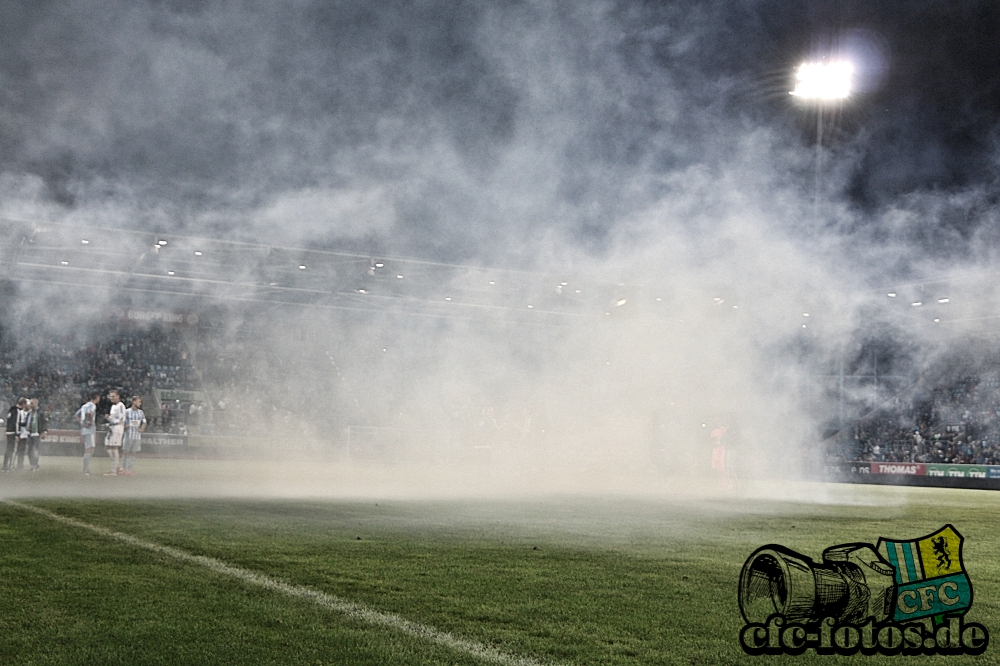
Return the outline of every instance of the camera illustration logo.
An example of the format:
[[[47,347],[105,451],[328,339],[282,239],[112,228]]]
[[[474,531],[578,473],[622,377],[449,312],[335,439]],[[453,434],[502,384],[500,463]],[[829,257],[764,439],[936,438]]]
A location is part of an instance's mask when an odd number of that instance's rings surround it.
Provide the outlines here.
[[[826,548],[820,563],[778,544],[770,544],[755,550],[744,563],[739,582],[738,604],[746,624],[740,632],[741,647],[748,654],[801,654],[810,648],[821,654],[963,654],[982,654],[989,645],[989,633],[983,625],[963,620],[973,603],[973,589],[962,558],[963,536],[950,524],[929,535],[905,542],[880,538],[876,547],[868,543],[849,543]]]

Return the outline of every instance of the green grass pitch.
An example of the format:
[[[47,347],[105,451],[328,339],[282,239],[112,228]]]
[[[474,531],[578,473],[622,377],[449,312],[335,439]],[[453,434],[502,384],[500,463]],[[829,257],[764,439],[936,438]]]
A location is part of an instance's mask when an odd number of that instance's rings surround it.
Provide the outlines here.
[[[1000,492],[797,484],[795,500],[766,499],[748,489],[690,500],[681,494],[448,499],[257,499],[245,498],[162,499],[116,489],[114,496],[54,497],[51,491],[29,498],[32,478],[0,478],[0,494],[66,516],[329,594],[519,656],[550,663],[598,664],[891,663],[998,663],[997,645],[979,657],[819,657],[810,652],[797,657],[746,657],[737,645],[741,621],[736,600],[738,575],[745,558],[758,546],[774,541],[818,559],[825,546],[887,537],[916,538],[951,522],[965,536],[964,557],[976,594],[969,618],[1000,632]],[[143,549],[0,502],[0,664],[483,664],[460,651],[252,585],[206,568]],[[67,468],[47,471],[46,489],[80,490]],[[91,487],[142,488],[143,478],[87,480]],[[144,460],[146,474],[177,468],[171,463]]]

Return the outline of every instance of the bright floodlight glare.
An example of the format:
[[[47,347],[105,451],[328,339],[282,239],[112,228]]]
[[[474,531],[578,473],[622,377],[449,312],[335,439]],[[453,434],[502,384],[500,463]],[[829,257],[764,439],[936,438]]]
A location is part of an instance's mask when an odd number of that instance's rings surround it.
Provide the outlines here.
[[[890,292],[886,294],[888,295],[887,296],[891,298],[894,298],[898,295],[894,292]]]
[[[849,96],[851,89],[851,79],[853,72],[853,67],[850,62],[842,61],[827,63],[803,63],[799,68],[796,74],[796,88],[789,94],[808,100],[817,100],[822,101],[843,99]]]
[[[944,298],[939,298],[937,302],[942,304],[950,302],[950,299],[946,297],[942,297]]]

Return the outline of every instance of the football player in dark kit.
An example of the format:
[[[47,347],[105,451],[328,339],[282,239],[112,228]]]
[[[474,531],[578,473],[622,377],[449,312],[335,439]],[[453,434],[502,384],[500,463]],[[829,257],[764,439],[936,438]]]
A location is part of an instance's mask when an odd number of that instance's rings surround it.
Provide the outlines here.
[[[15,458],[20,443],[19,438],[20,421],[22,420],[22,413],[27,411],[28,407],[28,400],[23,397],[18,399],[16,405],[11,406],[8,413],[6,421],[6,428],[7,444],[3,462],[2,471],[10,471],[14,469]]]

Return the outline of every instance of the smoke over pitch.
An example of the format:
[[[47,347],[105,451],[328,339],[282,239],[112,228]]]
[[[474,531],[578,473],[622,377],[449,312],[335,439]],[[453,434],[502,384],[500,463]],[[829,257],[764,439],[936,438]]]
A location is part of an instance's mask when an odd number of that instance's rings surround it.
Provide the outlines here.
[[[939,34],[904,33],[893,15],[807,3],[672,3],[659,9],[636,3],[449,3],[238,5],[74,3],[3,7],[0,77],[0,216],[37,221],[62,242],[82,227],[121,228],[120,270],[149,269],[151,240],[169,238],[160,267],[184,236],[250,243],[242,256],[199,264],[198,283],[177,296],[125,290],[128,278],[92,282],[84,300],[52,284],[22,283],[8,296],[8,341],[28,353],[41,337],[82,333],[110,307],[194,307],[210,324],[200,335],[201,363],[225,366],[257,409],[247,428],[315,437],[353,425],[445,432],[463,461],[488,448],[494,468],[591,481],[604,475],[627,479],[658,464],[696,470],[708,444],[701,424],[729,423],[749,471],[798,471],[798,447],[817,441],[838,415],[814,380],[858,340],[907,338],[916,359],[939,345],[920,321],[876,309],[881,287],[964,270],[973,274],[993,263],[995,154],[989,141],[998,105],[955,89],[955,69],[976,80],[974,53],[951,53],[947,34],[964,33],[977,17],[949,17]],[[868,92],[827,120],[821,190],[815,190],[815,115],[788,100],[789,75],[801,57],[850,48],[868,57]],[[384,270],[415,266],[392,256],[427,261],[399,282],[420,284],[420,292],[396,292],[391,313],[355,306],[275,305],[271,294],[292,281],[319,280],[306,288],[361,293],[368,267],[384,257]],[[942,26],[941,10],[930,3],[908,9],[921,25]],[[359,266],[318,255],[262,249],[260,245],[358,255]],[[897,67],[918,49],[928,56],[919,72]],[[930,86],[948,80],[949,92],[928,104]],[[434,304],[424,309],[398,306],[410,297]]]

